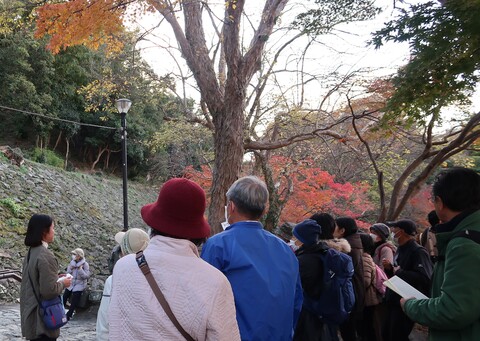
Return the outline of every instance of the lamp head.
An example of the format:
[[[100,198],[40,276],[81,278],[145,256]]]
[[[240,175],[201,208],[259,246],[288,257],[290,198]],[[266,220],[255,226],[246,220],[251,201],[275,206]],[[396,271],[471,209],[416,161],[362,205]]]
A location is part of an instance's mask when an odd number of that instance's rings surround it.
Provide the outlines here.
[[[119,113],[126,113],[129,111],[132,102],[128,99],[122,98],[124,99],[120,99],[116,100],[116,107]]]

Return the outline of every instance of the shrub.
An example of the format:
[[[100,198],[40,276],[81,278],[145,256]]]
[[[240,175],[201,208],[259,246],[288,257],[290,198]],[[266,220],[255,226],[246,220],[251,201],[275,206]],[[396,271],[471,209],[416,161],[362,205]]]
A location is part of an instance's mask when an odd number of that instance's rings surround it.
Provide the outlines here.
[[[46,164],[52,166],[60,168],[63,168],[64,164],[64,160],[54,152],[50,150],[46,149],[35,148],[31,153],[30,157],[32,161],[33,161]]]

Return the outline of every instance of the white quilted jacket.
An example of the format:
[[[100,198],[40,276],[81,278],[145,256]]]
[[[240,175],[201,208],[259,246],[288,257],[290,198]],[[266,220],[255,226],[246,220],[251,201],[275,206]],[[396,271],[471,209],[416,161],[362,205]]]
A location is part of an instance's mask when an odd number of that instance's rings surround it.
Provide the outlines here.
[[[196,246],[189,241],[154,235],[144,253],[145,257],[153,275],[177,319],[184,329],[196,340],[220,340],[231,341],[240,340],[233,295],[230,284],[224,275],[218,270],[199,258]],[[109,340],[141,341],[156,340],[183,340],[182,336],[165,313],[136,262],[135,255],[131,254],[120,259],[115,266],[113,274],[112,294],[109,310]]]

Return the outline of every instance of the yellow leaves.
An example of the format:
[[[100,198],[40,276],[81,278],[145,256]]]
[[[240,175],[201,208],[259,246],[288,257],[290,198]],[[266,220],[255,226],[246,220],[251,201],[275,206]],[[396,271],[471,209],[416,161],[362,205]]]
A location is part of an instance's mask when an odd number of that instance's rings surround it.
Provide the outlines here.
[[[50,42],[47,47],[55,54],[69,46],[78,45],[85,45],[90,48],[97,49],[103,45],[107,45],[107,51],[111,53],[119,52],[123,46],[115,37],[124,30],[122,19],[125,12],[125,5],[122,5],[122,0],[73,0],[64,3],[54,4],[45,4],[37,10],[38,17],[37,24],[36,37],[50,36]]]
[[[91,112],[106,112],[115,111],[114,104],[110,99],[115,97],[115,95],[118,91],[117,87],[112,81],[108,80],[96,80],[83,87],[78,92],[84,96],[87,104],[84,111]],[[103,121],[109,120],[108,116],[104,116],[100,118]]]

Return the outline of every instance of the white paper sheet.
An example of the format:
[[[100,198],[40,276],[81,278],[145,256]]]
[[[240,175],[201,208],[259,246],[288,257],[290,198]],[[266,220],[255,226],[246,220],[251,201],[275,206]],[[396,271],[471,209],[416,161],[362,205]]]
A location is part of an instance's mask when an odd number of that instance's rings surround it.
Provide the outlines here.
[[[428,299],[428,297],[403,280],[397,276],[393,276],[393,277],[383,283],[386,285],[386,286],[404,298],[409,298],[424,299]]]

